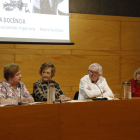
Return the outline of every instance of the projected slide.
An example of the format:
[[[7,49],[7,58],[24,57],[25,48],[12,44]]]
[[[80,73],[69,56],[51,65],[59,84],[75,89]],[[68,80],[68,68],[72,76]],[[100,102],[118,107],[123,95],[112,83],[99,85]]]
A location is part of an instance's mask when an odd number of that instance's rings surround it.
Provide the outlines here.
[[[4,41],[31,42],[70,42],[69,31],[69,0],[0,0],[0,41]]]

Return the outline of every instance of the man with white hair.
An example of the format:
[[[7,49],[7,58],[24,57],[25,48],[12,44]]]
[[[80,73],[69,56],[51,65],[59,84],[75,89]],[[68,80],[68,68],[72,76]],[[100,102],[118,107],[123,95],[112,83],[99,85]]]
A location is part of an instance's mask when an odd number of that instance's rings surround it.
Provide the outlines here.
[[[97,63],[94,63],[90,65],[88,69],[89,74],[84,76],[85,77],[81,78],[79,88],[79,95],[78,99],[86,99],[96,97],[102,97],[103,94],[103,97],[113,97],[113,94],[106,81],[106,79],[101,76],[102,74],[102,66]]]

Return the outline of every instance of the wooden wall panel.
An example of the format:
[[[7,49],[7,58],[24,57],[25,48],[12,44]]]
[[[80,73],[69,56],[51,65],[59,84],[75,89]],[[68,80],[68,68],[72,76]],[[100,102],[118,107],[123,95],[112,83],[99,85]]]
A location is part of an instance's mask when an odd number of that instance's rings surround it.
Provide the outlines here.
[[[14,63],[14,55],[9,55],[5,54],[7,55],[3,54],[0,54],[0,81],[3,81],[4,79],[3,72],[5,64],[6,65],[12,63]]]
[[[50,55],[16,55],[15,58],[17,64],[19,64],[20,68],[21,68],[24,81],[29,85],[30,85],[29,88],[32,84],[32,82],[36,82],[35,78],[36,79],[40,77],[38,73],[39,69],[41,64],[45,62],[51,62],[55,65],[56,69],[56,74],[54,78],[53,79],[57,81],[61,86],[67,86],[71,85],[72,86],[76,86],[79,84],[79,80],[85,75],[88,74],[88,69],[89,65],[95,62],[97,62],[103,66],[103,76],[107,78],[108,83],[112,84],[112,81],[114,81],[113,84],[119,84],[120,82],[119,75],[120,77],[120,60],[118,56],[110,56],[106,57],[102,56],[98,57],[99,56],[80,56],[54,55],[56,56]],[[27,70],[31,69],[30,70],[30,71]]]
[[[140,52],[140,21],[136,21],[138,22],[121,22],[121,50],[139,50]]]
[[[35,55],[36,54],[41,55],[45,54],[46,55],[52,54],[51,55],[53,54],[54,55],[58,54],[56,55],[60,54],[58,55],[71,55],[71,51],[69,50],[60,50],[62,51],[58,50],[52,50],[54,49],[49,50],[37,49],[0,49],[2,55],[3,54],[20,54],[25,55],[29,54],[30,56],[30,54]]]
[[[86,55],[101,56],[139,56],[140,55],[140,51],[114,51],[108,50],[110,51],[105,51],[101,50],[103,51],[89,50],[72,50],[72,55]]]
[[[140,57],[138,56],[124,56],[126,57],[122,56],[121,59],[121,82],[127,82],[129,80],[134,78],[134,75],[133,77],[135,70],[137,70],[140,66]]]
[[[13,49],[15,45],[13,44],[0,44],[0,49]]]
[[[98,15],[78,14],[70,13],[70,34],[71,42],[75,42],[75,45],[46,45],[24,44],[0,44],[0,73],[0,80],[3,81],[3,69],[4,65],[14,62],[20,66],[22,76],[22,81],[24,82],[30,93],[32,93],[33,83],[40,79],[39,70],[41,64],[49,61],[53,62],[56,68],[56,76],[52,79],[59,83],[60,86],[66,95],[73,98],[75,92],[79,90],[79,84],[80,80],[83,76],[87,74],[88,66],[92,63],[97,62],[103,66],[103,77],[105,77],[113,93],[117,93],[123,96],[121,89],[121,83],[127,81],[132,78],[134,72],[140,65],[139,57],[140,51],[140,40],[139,42],[140,34],[140,18],[134,17],[126,17],[112,16]]]
[[[95,20],[75,19],[71,19],[70,25],[71,37],[71,41],[74,42],[75,42],[75,49],[93,50],[119,50],[120,48],[120,39],[119,41],[120,35],[120,22],[118,21],[113,21]]]

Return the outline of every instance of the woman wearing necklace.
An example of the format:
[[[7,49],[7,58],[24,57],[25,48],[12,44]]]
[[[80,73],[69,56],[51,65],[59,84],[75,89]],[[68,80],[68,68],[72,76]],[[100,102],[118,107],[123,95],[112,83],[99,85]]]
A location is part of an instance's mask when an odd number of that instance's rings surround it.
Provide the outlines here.
[[[132,97],[140,97],[140,68],[138,68],[134,73],[134,79],[130,79],[129,82],[131,82],[131,91]]]
[[[18,104],[18,102],[24,102],[26,101],[31,103],[35,101],[34,100],[33,98],[28,91],[25,86],[24,83],[21,82],[22,75],[21,75],[19,67],[17,64],[12,63],[7,65],[4,68],[4,76],[5,80],[3,80],[0,84],[0,90],[1,104]],[[7,99],[12,99],[12,101],[10,100]]]
[[[71,100],[71,99],[64,94],[61,89],[59,85],[59,84],[52,80],[51,80],[52,78],[55,74],[55,68],[53,64],[54,63],[48,62],[47,63],[43,63],[40,67],[39,74],[43,77],[35,83],[34,82],[33,89],[33,94],[35,101],[47,101],[47,92],[48,84],[53,84],[55,87],[55,99],[64,102],[62,101]]]

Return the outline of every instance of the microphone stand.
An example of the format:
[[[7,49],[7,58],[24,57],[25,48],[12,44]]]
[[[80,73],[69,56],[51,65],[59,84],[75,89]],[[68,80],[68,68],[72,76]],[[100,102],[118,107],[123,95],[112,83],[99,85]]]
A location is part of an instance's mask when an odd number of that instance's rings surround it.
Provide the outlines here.
[[[91,99],[93,100],[109,100],[105,97],[103,97],[103,93],[101,89],[97,84],[92,81],[92,83],[96,84],[99,89],[100,89],[102,96],[102,98],[97,98],[95,97]]]
[[[20,88],[20,102],[18,102],[18,105],[22,105],[21,98],[21,87],[20,82],[18,87]]]

